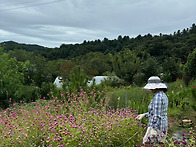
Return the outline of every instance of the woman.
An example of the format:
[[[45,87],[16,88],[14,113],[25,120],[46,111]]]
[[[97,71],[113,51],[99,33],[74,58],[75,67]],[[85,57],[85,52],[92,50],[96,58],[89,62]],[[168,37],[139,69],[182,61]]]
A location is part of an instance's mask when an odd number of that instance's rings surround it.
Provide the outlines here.
[[[167,113],[168,104],[168,100],[166,95],[165,93],[167,90],[167,86],[160,78],[156,76],[153,76],[148,79],[148,82],[143,89],[150,90],[154,93],[154,95],[148,107],[149,112],[142,114],[138,115],[135,119],[140,120],[144,117],[148,117],[149,122],[148,123],[148,127],[145,135],[143,139],[143,144],[146,146],[155,145],[153,146],[158,145],[162,147],[164,147],[164,143],[165,141],[168,128]]]

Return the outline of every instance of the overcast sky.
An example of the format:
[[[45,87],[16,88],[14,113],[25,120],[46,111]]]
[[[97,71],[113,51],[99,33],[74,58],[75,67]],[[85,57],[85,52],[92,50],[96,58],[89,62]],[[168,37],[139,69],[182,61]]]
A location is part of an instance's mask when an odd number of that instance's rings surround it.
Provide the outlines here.
[[[59,47],[62,43],[69,44],[82,43],[84,40],[89,41],[93,41],[97,39],[103,40],[105,38],[112,40],[117,38],[119,35],[133,37],[140,35],[144,35],[149,33],[153,35],[164,34],[173,34],[174,31],[186,29],[191,27],[193,23],[196,23],[196,0],[0,0],[0,42],[13,40],[19,43],[36,44],[48,47]]]

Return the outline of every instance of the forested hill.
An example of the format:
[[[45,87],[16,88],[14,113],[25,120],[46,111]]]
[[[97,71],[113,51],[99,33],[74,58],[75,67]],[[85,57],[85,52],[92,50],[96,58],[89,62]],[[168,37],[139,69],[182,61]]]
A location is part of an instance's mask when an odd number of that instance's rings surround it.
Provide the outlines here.
[[[149,54],[152,56],[166,56],[170,57],[173,56],[181,58],[182,60],[186,60],[187,54],[193,51],[193,50],[196,46],[196,27],[194,23],[190,29],[185,29],[181,31],[179,30],[172,35],[165,35],[161,34],[158,36],[153,36],[149,34],[143,36],[139,35],[137,37],[133,38],[129,38],[129,36],[118,36],[118,38],[113,40],[109,40],[105,38],[101,41],[102,40],[89,41],[85,41],[81,44],[70,45],[62,44],[59,49],[47,50],[48,52],[44,55],[48,58],[51,59],[64,58],[75,57],[77,56],[86,54],[90,52],[100,52],[104,54],[108,54],[109,53],[114,54],[124,49],[125,48],[127,48],[138,53],[139,53],[143,54],[144,52]]]
[[[35,45],[29,44],[23,44],[12,41],[6,41],[8,42],[4,42],[0,43],[0,45],[3,49],[4,48],[5,51],[8,51],[16,49],[20,49],[31,52],[40,51],[44,51],[48,48],[39,45],[33,44]]]
[[[109,40],[106,37],[102,40],[89,41],[85,41],[80,44],[63,44],[58,48],[48,48],[41,46],[36,45],[20,44],[12,41],[4,42],[0,43],[0,44],[6,51],[16,49],[22,49],[27,51],[36,52],[34,51],[41,53],[42,55],[50,60],[57,59],[61,58],[66,59],[72,58],[78,56],[84,55],[90,52],[100,52],[104,54],[110,53],[114,55],[116,53],[126,48],[136,52],[142,54],[146,53],[152,56],[159,57],[163,56],[166,57],[172,57],[174,56],[181,59],[183,63],[187,61],[186,60],[188,53],[192,52],[196,45],[196,25],[192,23],[192,27],[177,31],[172,34],[162,34],[154,36],[147,34],[143,36],[139,35],[135,38],[131,38],[128,36],[123,36],[119,35],[117,39]]]

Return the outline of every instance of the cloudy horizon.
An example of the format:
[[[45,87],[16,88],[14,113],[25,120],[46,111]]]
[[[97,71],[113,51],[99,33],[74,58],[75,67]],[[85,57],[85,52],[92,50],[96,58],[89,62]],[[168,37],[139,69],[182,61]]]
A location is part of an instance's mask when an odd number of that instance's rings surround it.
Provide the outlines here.
[[[145,0],[98,0],[93,1],[91,0],[39,0],[38,2],[30,0],[3,0],[0,5],[0,42],[9,41],[15,41],[19,43],[31,44],[35,44],[47,47],[58,47],[62,44],[69,44],[82,43],[84,40],[89,41],[93,41],[98,39],[102,40],[105,38],[111,39],[116,39],[119,35],[124,36],[135,37],[139,35],[145,35],[149,33],[153,35],[166,34],[172,34],[179,30],[190,28],[196,19],[196,0],[190,0]]]

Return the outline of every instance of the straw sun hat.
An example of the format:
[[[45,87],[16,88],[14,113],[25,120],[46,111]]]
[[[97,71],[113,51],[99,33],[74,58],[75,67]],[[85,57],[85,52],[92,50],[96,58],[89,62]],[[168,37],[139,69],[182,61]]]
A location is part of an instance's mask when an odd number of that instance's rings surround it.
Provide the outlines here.
[[[148,83],[142,88],[147,90],[156,89],[167,89],[168,88],[166,84],[157,76],[152,76],[148,79]]]

